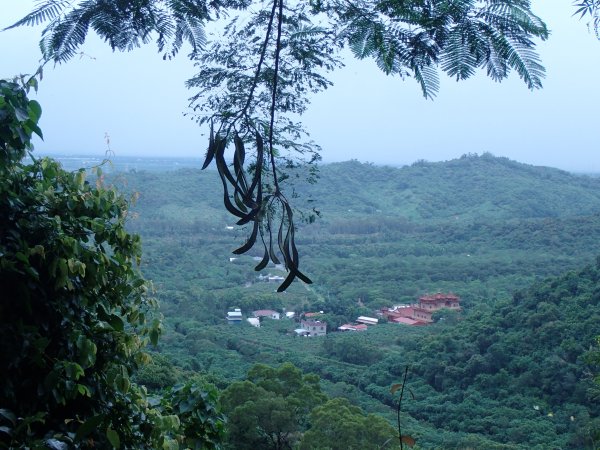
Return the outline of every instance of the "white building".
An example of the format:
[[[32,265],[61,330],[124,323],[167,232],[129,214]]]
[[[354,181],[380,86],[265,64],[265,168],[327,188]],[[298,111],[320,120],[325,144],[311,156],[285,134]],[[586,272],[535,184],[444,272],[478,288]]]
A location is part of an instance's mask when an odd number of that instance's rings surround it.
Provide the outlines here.
[[[258,310],[253,312],[253,315],[258,318],[263,317],[272,318],[270,319],[279,320],[280,318],[280,313],[276,311],[272,310]]]
[[[227,320],[229,324],[237,324],[241,323],[242,319],[242,315],[241,310],[242,309],[236,308],[232,311],[227,312]]]
[[[326,335],[327,329],[327,323],[316,320],[302,320],[301,325],[302,329],[308,331],[310,336],[322,336]]]
[[[378,320],[379,319],[370,317],[364,316],[359,316],[356,320],[356,322],[361,323],[367,325],[376,325],[378,324]]]
[[[248,318],[247,320],[250,324],[251,325],[255,327],[260,328],[260,322],[258,318]]]

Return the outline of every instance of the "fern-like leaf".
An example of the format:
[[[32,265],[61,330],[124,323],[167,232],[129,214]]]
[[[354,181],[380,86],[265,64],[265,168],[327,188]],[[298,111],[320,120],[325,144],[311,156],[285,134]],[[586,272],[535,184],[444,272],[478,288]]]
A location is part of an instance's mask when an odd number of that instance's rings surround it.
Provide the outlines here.
[[[38,1],[38,4],[34,10],[18,21],[11,25],[3,29],[3,31],[22,26],[35,26],[48,21],[56,19],[64,9],[65,7],[70,6],[70,0],[45,0],[43,1]]]

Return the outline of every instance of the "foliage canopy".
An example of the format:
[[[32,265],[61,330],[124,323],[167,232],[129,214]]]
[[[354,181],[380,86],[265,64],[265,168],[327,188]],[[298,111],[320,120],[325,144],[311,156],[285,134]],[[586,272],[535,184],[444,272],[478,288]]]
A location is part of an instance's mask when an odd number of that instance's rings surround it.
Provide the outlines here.
[[[581,18],[589,17],[590,21],[588,22],[588,26],[591,26],[595,33],[600,40],[600,0],[577,0],[573,3],[577,9],[575,15],[579,14]]]
[[[25,90],[18,83],[0,80],[0,257],[0,351],[2,358],[0,365],[0,448],[32,447],[61,449],[73,444],[79,448],[177,448],[179,444],[218,447],[223,424],[215,408],[216,393],[191,385],[177,388],[155,401],[148,398],[145,389],[132,383],[130,377],[139,365],[150,360],[142,348],[148,343],[156,344],[162,330],[149,284],[139,275],[140,239],[125,230],[127,200],[114,189],[104,186],[100,177],[95,186],[85,180],[86,171],[66,172],[52,159],[36,159],[30,154],[31,164],[23,159],[30,149],[33,132],[41,136],[37,123],[41,113],[40,104],[28,99]]]
[[[308,425],[307,421],[310,411],[316,406],[324,402],[326,398],[321,392],[318,377],[314,375],[303,375],[301,371],[290,363],[286,363],[277,368],[273,368],[260,364],[254,366],[248,373],[248,380],[231,384],[223,393],[221,403],[228,416],[229,443],[236,449],[251,449],[256,448],[281,450],[287,448],[291,448]]]

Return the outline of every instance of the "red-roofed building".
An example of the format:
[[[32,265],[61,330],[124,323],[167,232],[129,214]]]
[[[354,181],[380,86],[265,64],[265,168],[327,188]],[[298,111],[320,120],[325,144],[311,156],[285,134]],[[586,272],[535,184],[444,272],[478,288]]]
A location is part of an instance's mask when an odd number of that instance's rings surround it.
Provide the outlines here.
[[[397,306],[392,309],[384,308],[380,311],[387,318],[389,322],[402,323],[412,325],[419,325],[432,322],[432,314],[441,309],[461,310],[459,297],[453,294],[446,294],[439,293],[431,295],[426,295],[419,298],[418,304],[410,305],[401,305]],[[410,319],[420,323],[411,323],[403,319]]]
[[[402,317],[398,317],[397,319],[393,321],[395,323],[399,323],[412,326],[419,325],[426,325],[426,323],[421,321],[415,320],[410,318]]]
[[[420,296],[418,305],[413,308],[413,319],[423,321],[428,323],[432,322],[432,314],[441,309],[461,310],[459,297],[453,294],[446,294],[439,293],[431,295]]]
[[[386,308],[382,308],[381,312],[385,318],[386,317],[389,322],[397,322],[397,319],[404,318],[412,318],[414,311],[414,306],[410,305],[399,305],[392,309]]]

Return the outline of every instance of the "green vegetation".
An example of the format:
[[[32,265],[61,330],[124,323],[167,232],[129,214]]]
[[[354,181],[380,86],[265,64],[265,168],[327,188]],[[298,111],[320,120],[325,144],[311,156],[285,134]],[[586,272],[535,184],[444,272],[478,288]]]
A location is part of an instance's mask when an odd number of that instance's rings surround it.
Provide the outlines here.
[[[236,225],[251,227],[252,231],[235,254],[247,254],[260,248],[259,270],[270,262],[284,265],[287,274],[278,289],[285,292],[296,278],[310,285],[313,281],[301,271],[299,253],[296,243],[297,218],[283,183],[298,164],[312,168],[307,179],[312,180],[314,163],[320,160],[319,146],[309,139],[299,118],[307,109],[312,95],[323,91],[332,85],[326,74],[343,65],[342,50],[346,48],[358,59],[372,58],[385,74],[414,79],[419,85],[425,98],[434,98],[439,88],[439,71],[457,80],[468,79],[480,70],[495,81],[503,80],[514,70],[529,89],[541,88],[545,70],[536,52],[537,41],[549,38],[547,25],[532,11],[530,2],[512,0],[440,2],[370,0],[354,3],[325,0],[298,3],[275,0],[268,2],[225,0],[217,2],[178,0],[155,0],[110,2],[94,0],[69,2],[41,0],[30,13],[6,29],[47,23],[41,37],[42,64],[66,62],[75,56],[92,29],[115,50],[126,51],[155,39],[164,59],[175,57],[185,41],[192,45],[190,56],[199,71],[185,83],[193,92],[189,102],[197,124],[211,126],[203,170],[214,161],[222,186],[224,209],[236,218]],[[205,23],[216,22],[208,36],[204,32]],[[232,152],[231,164],[226,163],[226,154]],[[308,213],[311,220],[316,218],[316,213]]]
[[[276,369],[263,365],[256,365],[248,372],[247,381],[233,383],[224,390],[221,399],[224,411],[228,417],[228,432],[229,443],[233,449],[273,449],[280,450],[293,447],[308,426],[308,416],[311,411],[326,400],[320,389],[318,376],[305,374],[288,362]]]
[[[351,405],[347,399],[341,398],[335,398],[313,410],[310,417],[311,427],[304,435],[298,448],[302,450],[325,449],[337,450],[384,449],[398,448],[397,431],[382,417],[374,414],[364,415],[360,408]]]
[[[98,171],[88,184],[85,171],[66,172],[49,159],[21,162],[40,111],[15,84],[3,83],[7,124],[25,133],[2,130],[6,158],[2,168],[2,285],[11,287],[2,298],[3,387],[0,408],[0,444],[5,447],[61,444],[132,448],[204,446],[283,448],[395,448],[398,444],[394,426],[397,400],[390,388],[410,368],[402,410],[403,432],[415,438],[418,448],[473,448],[506,449],[594,448],[600,426],[594,378],[598,376],[597,324],[600,317],[600,269],[596,264],[555,277],[598,255],[598,179],[524,165],[489,155],[471,155],[445,163],[419,163],[398,170],[350,162],[323,167],[321,183],[331,183],[348,202],[343,208],[325,198],[318,184],[299,194],[322,205],[322,220],[304,228],[301,244],[307,256],[306,270],[314,274],[318,286],[292,285],[286,293],[274,293],[276,285],[259,279],[249,255],[230,260],[231,239],[245,239],[230,226],[211,190],[219,189],[206,174],[193,170],[165,173],[130,172],[103,178]],[[450,289],[463,297],[463,314],[436,313],[437,323],[425,328],[383,323],[356,334],[331,333],[323,338],[295,337],[295,321],[263,319],[260,327],[225,325],[226,310],[238,306],[246,313],[259,308],[300,311],[319,310],[331,329],[360,315],[372,315],[374,308],[414,300],[419,294]],[[147,250],[141,269],[155,284],[165,322],[153,321],[154,300],[136,269],[140,242],[130,231],[140,231]],[[127,204],[113,186],[135,193],[137,204],[126,214]],[[217,406],[218,393],[208,382],[221,388],[220,404],[229,418],[226,426]],[[141,349],[148,340],[157,344],[152,358]],[[421,206],[437,198],[445,199],[434,209]],[[270,265],[265,271],[280,275],[281,269]],[[362,179],[360,189],[349,180]],[[514,197],[509,206],[498,206]]]
[[[177,367],[170,369],[162,362],[163,381],[196,372],[225,390],[244,379],[256,362],[276,367],[289,361],[305,373],[317,373],[326,396],[346,399],[361,410],[359,423],[373,413],[394,425],[396,401],[389,386],[400,381],[407,365],[410,369],[403,407],[403,431],[415,438],[419,448],[478,448],[503,449],[592,448],[597,437],[599,411],[593,399],[594,347],[600,308],[595,299],[599,287],[595,256],[600,253],[598,179],[518,163],[488,155],[470,155],[444,163],[419,163],[398,169],[351,162],[322,166],[320,182],[297,193],[320,207],[323,219],[303,227],[300,245],[305,255],[305,269],[316,281],[315,286],[292,285],[285,294],[275,294],[276,284],[259,281],[252,258],[246,256],[230,261],[233,240],[244,241],[245,235],[225,227],[230,225],[215,196],[219,188],[211,174],[193,170],[163,173],[120,173],[112,181],[139,194],[129,226],[142,234],[146,256],[142,263],[143,273],[155,282],[165,320],[159,351]],[[361,315],[373,315],[373,308],[414,301],[421,293],[450,290],[462,296],[463,314],[437,314],[438,324],[414,328],[385,323],[356,334],[330,333],[325,339],[293,337],[294,320],[263,320],[259,329],[247,325],[227,326],[224,318],[229,308],[240,307],[246,316],[256,309],[266,308],[323,312],[330,330]],[[331,186],[348,202],[342,206],[326,195],[325,185]],[[309,439],[318,428],[302,428],[301,420],[295,425]],[[445,199],[434,209],[423,207],[436,198]],[[282,273],[271,264],[263,273]],[[343,423],[330,423],[332,430],[343,430]],[[298,445],[303,445],[299,435],[289,432]],[[559,275],[589,263],[589,268]]]
[[[112,188],[86,182],[86,171],[65,172],[55,160],[34,158],[30,165],[22,160],[30,152],[32,133],[42,136],[37,124],[41,111],[40,105],[28,99],[24,88],[19,83],[0,80],[0,285],[2,289],[0,304],[0,380],[0,448],[173,448],[194,446],[206,448],[219,448],[224,423],[216,408],[216,393],[212,387],[190,384],[170,389],[162,396],[148,397],[146,389],[131,382],[130,377],[138,367],[151,359],[142,349],[149,343],[157,344],[161,327],[150,287],[137,270],[140,257],[140,238],[125,231],[127,201]],[[37,85],[32,78],[25,87]]]
[[[379,167],[353,162],[323,166],[319,184],[297,189],[299,197],[312,200],[304,205],[306,209],[318,204],[323,219],[301,229],[299,244],[306,259],[304,268],[316,282],[309,290],[300,285],[292,287],[286,296],[275,296],[267,283],[257,283],[254,263],[249,257],[232,255],[230,251],[245,240],[246,234],[224,228],[233,224],[220,208],[218,183],[211,174],[190,170],[166,173],[131,173],[117,177],[118,185],[140,194],[130,228],[143,235],[145,252],[143,271],[158,285],[161,298],[178,300],[164,305],[167,310],[179,308],[182,317],[189,316],[184,309],[189,306],[201,321],[221,320],[227,308],[235,304],[245,309],[293,307],[322,310],[344,322],[356,316],[362,305],[373,307],[412,301],[422,293],[443,290],[459,292],[465,305],[505,298],[517,289],[526,287],[538,278],[558,274],[593,260],[600,249],[599,240],[600,180],[566,173],[558,170],[532,167],[489,155],[467,157],[445,163],[421,163],[399,169]],[[326,186],[330,186],[346,201],[343,205],[329,195]],[[425,207],[438,198],[443,199],[437,209]],[[263,273],[284,274],[270,265]]]
[[[330,86],[325,73],[340,65],[337,52],[348,46],[358,58],[372,57],[386,74],[415,77],[427,98],[438,90],[437,67],[456,79],[466,79],[482,68],[497,81],[514,69],[530,89],[540,87],[544,71],[534,51],[535,41],[549,36],[545,24],[531,12],[528,1],[454,2],[319,2],[288,4],[274,0],[271,5],[231,0],[213,3],[151,0],[140,2],[60,2],[45,0],[15,26],[49,22],[42,44],[45,61],[63,62],[74,56],[92,28],[115,49],[127,50],[156,37],[159,51],[170,59],[187,40],[201,73],[187,82],[198,91],[192,99],[198,122],[212,124],[205,167],[215,159],[226,209],[250,228],[234,236],[246,242],[231,259],[226,246],[235,230],[214,200],[220,197],[214,188],[205,196],[196,171],[167,174],[129,174],[109,180],[123,189],[140,192],[136,221],[125,230],[127,203],[97,172],[96,188],[85,182],[86,171],[67,173],[49,159],[21,163],[42,110],[15,83],[0,82],[1,191],[0,280],[8,288],[0,305],[3,387],[0,393],[0,443],[1,447],[210,448],[229,445],[235,448],[393,448],[395,393],[388,388],[411,367],[404,423],[421,448],[579,448],[596,446],[599,410],[589,394],[599,352],[588,349],[597,335],[599,274],[597,265],[545,281],[538,280],[588,262],[598,253],[598,180],[518,164],[484,154],[442,164],[418,163],[400,170],[350,163],[325,167],[321,184],[300,192],[309,223],[318,215],[307,199],[315,199],[325,218],[304,232],[298,244],[307,253],[301,270],[314,273],[317,287],[295,284],[279,297],[250,270],[254,263],[281,276],[275,245],[289,274],[279,290],[286,291],[294,276],[307,281],[300,271],[293,212],[278,183],[312,175],[296,169],[292,150],[318,161],[315,144],[306,141],[301,124],[292,121],[306,109],[308,95]],[[322,317],[332,328],[381,306],[411,301],[422,292],[451,289],[464,297],[465,315],[437,314],[437,325],[416,329],[383,323],[359,335],[332,334],[319,340],[294,337],[292,321],[264,321],[262,328],[224,326],[223,317],[229,307],[325,311]],[[135,375],[137,367],[151,358],[141,350],[149,340],[156,347],[161,328],[148,287],[136,269],[140,248],[136,230],[144,236],[148,253],[141,270],[156,282],[166,318],[160,356]],[[205,47],[204,23],[218,16],[231,20],[218,40]],[[230,419],[223,439],[224,422],[216,406],[217,394],[207,380],[224,389],[220,402]],[[579,12],[597,19],[597,3],[580,1]],[[225,149],[234,142],[233,173],[225,161]],[[249,14],[243,25],[237,24],[239,10]],[[265,243],[265,253],[254,254],[256,242]],[[512,293],[537,281],[534,287]]]

